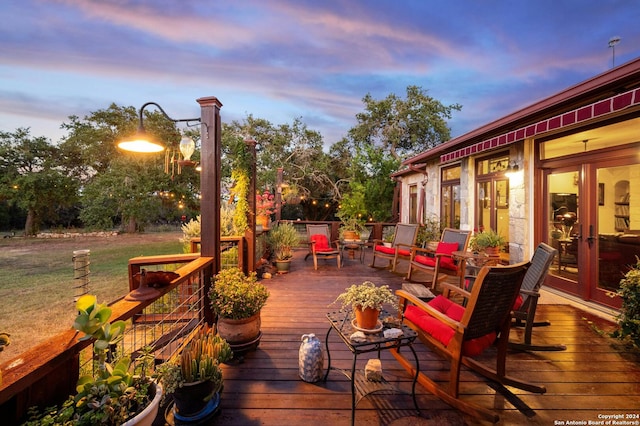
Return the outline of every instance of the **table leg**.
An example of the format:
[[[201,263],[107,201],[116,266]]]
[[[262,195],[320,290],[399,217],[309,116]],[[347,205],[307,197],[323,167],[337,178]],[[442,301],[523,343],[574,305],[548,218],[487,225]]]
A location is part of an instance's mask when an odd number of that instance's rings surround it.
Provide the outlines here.
[[[355,377],[356,365],[357,355],[355,352],[353,355],[353,360],[351,372],[351,384],[352,402],[351,425],[354,426],[355,422],[355,407],[356,403],[355,388]]]
[[[415,407],[418,413],[419,416],[420,414],[420,409],[417,402],[415,391],[416,386],[420,368],[419,364],[419,360],[416,352],[411,343],[409,347],[413,354],[415,360],[416,366],[416,372],[413,380],[412,387],[412,396],[414,404]]]
[[[331,366],[331,360],[328,341],[329,335],[333,327],[330,326],[326,334],[325,340],[325,344],[327,356],[327,369],[323,379],[324,382],[328,381],[327,380],[328,376]]]

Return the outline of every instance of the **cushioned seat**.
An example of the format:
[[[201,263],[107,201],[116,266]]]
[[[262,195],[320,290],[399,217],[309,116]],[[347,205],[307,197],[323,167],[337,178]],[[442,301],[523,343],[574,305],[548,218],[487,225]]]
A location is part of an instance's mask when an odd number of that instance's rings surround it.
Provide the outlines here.
[[[318,258],[331,259],[337,259],[337,265],[339,269],[341,266],[341,260],[339,247],[337,242],[335,242],[335,247],[330,241],[330,233],[328,225],[307,225],[307,232],[310,249],[309,254],[305,257],[305,261],[309,255],[313,256],[314,264],[314,269],[317,270],[318,266]]]
[[[370,267],[375,267],[376,258],[384,258],[388,259],[391,270],[395,272],[397,266],[398,260],[403,259],[409,260],[411,253],[411,249],[416,241],[419,225],[415,224],[402,224],[398,223],[395,228],[394,237],[390,247],[386,247],[381,240],[373,240],[373,259]]]

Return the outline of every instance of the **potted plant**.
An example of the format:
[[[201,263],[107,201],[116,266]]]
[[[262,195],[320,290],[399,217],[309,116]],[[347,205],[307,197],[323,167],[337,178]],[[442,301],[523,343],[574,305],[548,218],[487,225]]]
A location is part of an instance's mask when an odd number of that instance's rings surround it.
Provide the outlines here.
[[[397,305],[397,298],[387,285],[377,286],[372,281],[365,281],[360,284],[354,284],[344,290],[346,291],[338,295],[334,303],[341,302],[343,308],[351,306],[355,313],[357,326],[362,329],[369,330],[374,329],[378,323],[378,316],[382,307],[386,303]]]
[[[495,231],[490,229],[475,233],[470,240],[469,245],[474,252],[484,252],[489,255],[493,254],[493,255],[497,254],[502,246],[506,243],[506,239]]]
[[[383,233],[383,245],[386,247],[391,247],[395,236],[395,228],[386,228]]]
[[[107,356],[112,346],[122,340],[126,326],[124,321],[108,322],[112,309],[103,304],[98,304],[95,295],[83,295],[77,300],[76,308],[79,313],[73,325],[75,329],[84,333],[80,340],[95,339],[93,349],[96,357],[97,367],[95,374],[80,377],[77,386],[77,394],[68,398],[58,410],[42,412],[30,410],[30,419],[24,425],[57,424],[65,424],[144,425],[151,425],[155,419],[162,395],[162,387],[151,380],[147,372],[153,364],[153,357],[148,354],[140,358],[141,364],[138,375],[134,375],[131,369],[131,360],[127,357],[120,358],[114,365],[107,363]]]
[[[339,236],[341,240],[346,241],[353,240],[357,240],[361,239],[361,234],[367,230],[365,225],[363,221],[358,219],[355,217],[349,217],[341,220],[341,225],[339,229]]]
[[[300,242],[300,237],[293,224],[286,221],[272,227],[268,235],[268,241],[275,258],[276,266],[278,269],[278,273],[287,273],[289,270],[291,258],[293,257],[293,250]]]
[[[238,267],[221,270],[215,277],[215,281],[209,294],[212,309],[218,317],[217,324],[219,335],[227,341],[234,353],[239,353],[258,347],[261,335],[260,328],[261,324],[260,312],[266,303],[269,296],[268,288],[257,281],[256,272],[251,272],[247,277]]]
[[[622,304],[620,314],[617,319],[619,329],[613,332],[612,336],[619,339],[635,348],[636,351],[640,350],[640,258],[636,257],[637,264],[631,266],[631,268],[620,282],[620,286],[616,294],[622,298]]]
[[[274,195],[272,193],[265,189],[262,194],[258,193],[256,195],[256,225],[261,225],[264,229],[268,228],[269,220],[270,216],[274,213],[275,199]]]
[[[205,327],[199,331],[180,353],[177,357],[157,367],[157,377],[162,384],[166,394],[172,395],[175,403],[174,416],[179,420],[185,422],[192,421],[196,418],[205,418],[213,413],[218,409],[220,400],[219,393],[222,388],[223,382],[222,371],[219,364],[230,360],[233,356],[231,348],[227,342],[220,336],[215,334],[213,328]]]

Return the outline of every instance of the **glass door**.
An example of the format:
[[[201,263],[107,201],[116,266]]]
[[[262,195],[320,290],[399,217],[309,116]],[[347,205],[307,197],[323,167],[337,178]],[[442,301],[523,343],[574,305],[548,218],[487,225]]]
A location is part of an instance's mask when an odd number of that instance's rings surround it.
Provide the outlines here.
[[[546,178],[548,207],[548,243],[559,251],[555,265],[551,266],[550,273],[554,281],[554,286],[575,294],[579,294],[578,281],[580,270],[581,233],[582,229],[581,216],[579,211],[580,187],[579,171],[576,167],[568,170],[560,170],[549,173]]]
[[[613,295],[618,289],[620,281],[631,265],[637,262],[636,257],[640,255],[640,210],[637,205],[640,201],[640,164],[623,164],[619,165],[597,167],[595,175],[597,179],[596,214],[597,218],[594,222],[597,226],[593,241],[595,248],[595,258],[597,274],[591,285],[591,298],[600,302],[615,306]]]

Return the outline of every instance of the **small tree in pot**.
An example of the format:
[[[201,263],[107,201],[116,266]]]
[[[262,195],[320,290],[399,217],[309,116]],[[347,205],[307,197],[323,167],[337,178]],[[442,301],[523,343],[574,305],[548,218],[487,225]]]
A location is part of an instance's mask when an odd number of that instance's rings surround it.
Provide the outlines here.
[[[284,222],[273,226],[268,235],[268,242],[274,254],[279,273],[285,273],[289,270],[288,266],[293,255],[293,249],[300,244],[300,236],[292,223]]]

